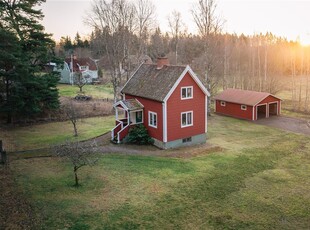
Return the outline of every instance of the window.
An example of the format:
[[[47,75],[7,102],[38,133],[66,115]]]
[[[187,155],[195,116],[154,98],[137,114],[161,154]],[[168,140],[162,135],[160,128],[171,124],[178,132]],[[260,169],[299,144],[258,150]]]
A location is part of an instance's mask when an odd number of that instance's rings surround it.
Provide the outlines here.
[[[245,105],[241,105],[241,110],[247,110],[247,106]]]
[[[80,66],[80,70],[88,70],[88,66]]]
[[[226,102],[224,101],[222,101],[220,102],[221,106],[226,106]]]
[[[181,127],[185,127],[192,126],[193,124],[193,112],[191,111],[189,112],[187,112],[181,113]]]
[[[193,87],[191,86],[189,87],[182,87],[181,90],[181,99],[189,99],[193,98]]]
[[[149,126],[156,128],[157,128],[157,113],[156,113],[149,111]]]
[[[192,138],[190,137],[188,138],[186,138],[182,139],[182,143],[187,143],[192,141]]]

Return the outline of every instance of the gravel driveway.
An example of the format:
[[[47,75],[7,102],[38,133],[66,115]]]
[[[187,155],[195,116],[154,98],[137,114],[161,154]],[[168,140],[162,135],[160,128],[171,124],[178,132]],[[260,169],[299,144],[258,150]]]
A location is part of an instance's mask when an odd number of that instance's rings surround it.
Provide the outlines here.
[[[254,122],[257,124],[265,125],[277,128],[296,133],[298,133],[310,136],[310,125],[308,124],[306,120],[289,117],[281,116],[272,116],[272,117],[265,119],[260,119]],[[310,122],[310,118],[309,116],[309,120]]]

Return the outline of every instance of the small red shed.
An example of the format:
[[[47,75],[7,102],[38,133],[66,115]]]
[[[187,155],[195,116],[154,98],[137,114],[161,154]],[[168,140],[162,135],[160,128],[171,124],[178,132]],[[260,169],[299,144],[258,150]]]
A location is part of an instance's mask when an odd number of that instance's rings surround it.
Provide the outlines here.
[[[122,89],[123,100],[117,102],[114,106],[116,113],[116,126],[112,131],[112,139],[120,143],[127,134],[130,127],[139,124],[143,124],[147,129],[149,134],[155,141],[155,145],[164,149],[206,142],[207,122],[207,98],[210,94],[189,66],[175,66],[169,65],[167,58],[159,58],[156,64],[142,64],[136,71]],[[122,119],[119,115],[120,110],[124,110]]]
[[[215,97],[215,112],[221,114],[243,119],[252,120],[256,120],[260,118],[267,118],[272,115],[279,115],[281,112],[281,99],[269,93],[263,92],[259,92],[246,90],[234,89],[227,89]]]

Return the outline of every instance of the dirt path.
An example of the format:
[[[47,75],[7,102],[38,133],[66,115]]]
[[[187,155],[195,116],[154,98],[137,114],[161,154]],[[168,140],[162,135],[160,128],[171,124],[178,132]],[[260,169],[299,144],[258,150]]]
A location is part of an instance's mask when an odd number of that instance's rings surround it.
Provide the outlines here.
[[[310,121],[310,117],[309,117],[309,121],[301,119],[294,118],[290,117],[280,116],[274,116],[267,119],[261,119],[254,122],[257,124],[259,124],[273,127],[281,129],[292,132],[306,135],[310,135],[310,126],[309,122]]]
[[[110,132],[103,135],[93,139],[83,142],[88,144],[95,141],[99,147],[99,152],[104,154],[109,153],[113,153],[130,155],[153,156],[169,157],[184,158],[188,158],[200,155],[206,155],[212,152],[217,152],[222,150],[217,146],[213,146],[207,142],[208,143],[192,146],[179,148],[166,150],[161,150],[154,146],[141,146],[125,144],[114,144],[110,142],[111,133]]]

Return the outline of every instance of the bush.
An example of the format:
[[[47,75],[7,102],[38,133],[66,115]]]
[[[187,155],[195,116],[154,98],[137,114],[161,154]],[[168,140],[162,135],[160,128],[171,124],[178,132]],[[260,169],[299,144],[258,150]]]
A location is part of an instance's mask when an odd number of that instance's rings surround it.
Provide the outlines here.
[[[149,135],[147,130],[144,125],[138,125],[130,128],[129,132],[125,140],[125,142],[140,145],[146,145],[153,144],[154,142],[154,141]]]

